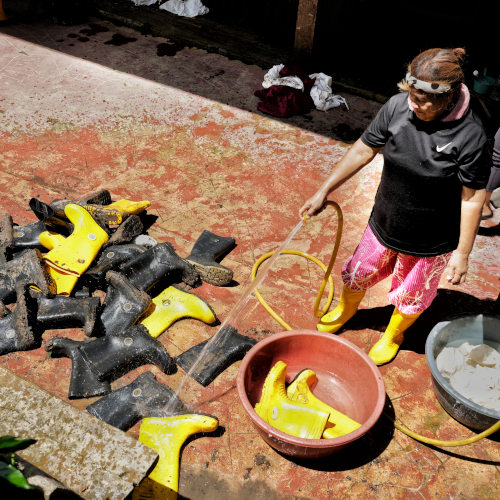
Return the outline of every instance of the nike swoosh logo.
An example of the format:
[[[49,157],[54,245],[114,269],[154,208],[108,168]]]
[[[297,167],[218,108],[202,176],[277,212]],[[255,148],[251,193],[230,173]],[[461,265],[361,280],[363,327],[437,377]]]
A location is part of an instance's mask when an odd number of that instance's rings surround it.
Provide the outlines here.
[[[446,148],[453,143],[451,142],[447,143],[446,145],[442,146],[436,146],[436,151],[439,152],[443,151]]]

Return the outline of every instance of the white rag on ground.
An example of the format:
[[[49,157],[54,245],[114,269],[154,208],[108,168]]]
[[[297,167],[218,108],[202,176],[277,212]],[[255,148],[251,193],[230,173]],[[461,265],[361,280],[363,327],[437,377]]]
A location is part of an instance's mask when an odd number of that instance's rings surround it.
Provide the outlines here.
[[[202,4],[201,0],[169,0],[158,7],[161,9],[177,15],[190,18],[205,14],[209,12],[208,8]]]
[[[485,344],[473,345],[466,342],[457,347],[445,347],[436,358],[436,362],[438,369],[443,376],[458,393],[475,403],[495,411],[500,411],[500,352]]]
[[[344,97],[337,95],[333,95],[332,88],[332,77],[322,73],[315,73],[308,76],[316,81],[310,91],[310,95],[315,105],[316,109],[326,111],[332,108],[337,107],[343,104],[349,109],[348,105]],[[284,64],[274,65],[265,75],[262,84],[263,88],[268,88],[274,85],[279,85],[288,86],[300,90],[304,90],[304,85],[301,79],[296,76],[288,76],[282,77],[279,72],[284,68]]]

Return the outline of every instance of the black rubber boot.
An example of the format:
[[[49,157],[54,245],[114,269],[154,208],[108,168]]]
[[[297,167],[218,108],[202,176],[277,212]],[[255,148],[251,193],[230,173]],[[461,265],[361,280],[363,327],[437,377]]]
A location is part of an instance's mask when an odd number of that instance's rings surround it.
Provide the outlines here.
[[[175,364],[163,345],[157,340],[150,336],[146,328],[141,325],[135,325],[119,336],[108,336],[99,338],[92,342],[82,343],[79,348],[92,370],[99,380],[113,380],[138,367],[147,364],[154,364],[165,373],[173,373],[175,369]]]
[[[218,236],[208,230],[204,230],[194,245],[190,255],[185,259],[193,265],[194,265],[202,280],[212,285],[221,286],[227,285],[231,282],[233,275],[233,271],[222,265],[217,262],[218,259],[232,249],[235,245],[235,239],[231,237],[226,237]]]
[[[172,245],[167,242],[163,242],[156,245],[127,263],[120,266],[120,270],[137,289],[146,291],[161,283],[163,289],[168,286],[182,281],[190,286],[194,286],[199,283],[199,279],[198,274],[193,266],[177,255]]]
[[[5,264],[9,259],[9,249],[12,247],[14,238],[13,224],[12,217],[8,214],[3,214],[0,221],[0,265]]]
[[[73,229],[73,225],[68,220],[64,212],[57,211],[49,205],[35,198],[31,198],[29,202],[30,207],[39,220],[43,222],[47,226],[47,229],[53,228],[60,232],[67,234],[71,233]]]
[[[103,248],[123,243],[127,243],[140,234],[141,234],[144,228],[141,219],[138,215],[132,214],[121,223],[118,227],[113,233],[107,243],[103,244]]]
[[[108,190],[102,189],[87,195],[81,199],[77,201],[66,199],[55,199],[50,202],[50,206],[57,214],[61,214],[62,217],[65,217],[64,210],[67,204],[76,204],[80,206],[83,206],[87,204],[106,205],[112,203],[111,196]]]
[[[53,295],[57,287],[41,262],[41,253],[35,249],[31,249],[20,256],[9,261],[6,264],[0,265],[0,300],[6,302],[15,297],[16,291],[16,287],[23,285],[35,285],[40,291],[46,295]]]
[[[228,324],[220,329],[216,336],[203,342],[194,346],[175,358],[175,362],[190,376],[203,386],[207,386],[221,373],[235,362],[242,359],[248,350],[255,345],[257,341],[251,338],[238,334],[237,329]]]
[[[81,327],[87,336],[91,336],[94,332],[101,307],[100,299],[97,297],[77,297],[58,296],[51,298],[45,297],[42,293],[35,290],[30,290],[31,296],[37,300],[37,314],[36,316],[38,324],[46,329]]]
[[[0,355],[12,352],[29,350],[39,347],[41,340],[33,328],[35,324],[36,314],[36,301],[30,296],[28,287],[24,288],[22,287],[18,289],[18,297],[15,309],[0,319]]]
[[[39,240],[39,236],[42,232],[47,231],[47,227],[43,221],[39,221],[21,226],[13,226],[14,237],[12,245],[13,251],[19,251],[27,249],[35,249],[46,250]]]
[[[105,286],[106,283],[105,276],[108,271],[117,270],[120,265],[130,261],[142,253],[146,252],[147,248],[141,245],[131,244],[109,246],[102,252],[95,265],[88,269],[82,276],[83,281],[94,287],[100,287]]]
[[[93,403],[86,408],[90,414],[111,425],[125,431],[132,427],[136,422],[143,418],[150,417],[162,418],[177,413],[187,413],[187,408],[170,387],[157,381],[155,375],[149,371],[140,375],[131,383],[113,392]]]
[[[45,343],[45,350],[56,356],[62,356],[70,358],[72,362],[72,368],[68,398],[75,399],[86,398],[105,395],[111,392],[111,387],[109,382],[105,381],[99,381],[80,351],[79,347],[83,342],[61,337],[53,337]]]
[[[113,271],[109,271],[106,275],[106,279],[109,284],[103,306],[103,310],[100,316],[100,321],[103,332],[107,335],[120,335],[133,325],[152,303],[152,298],[145,292],[138,290],[120,273]]]

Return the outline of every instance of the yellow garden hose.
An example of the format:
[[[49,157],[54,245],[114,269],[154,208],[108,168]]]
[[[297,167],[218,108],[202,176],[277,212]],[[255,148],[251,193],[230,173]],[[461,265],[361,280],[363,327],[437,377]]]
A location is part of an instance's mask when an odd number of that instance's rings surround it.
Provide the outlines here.
[[[328,267],[314,256],[298,250],[285,250],[281,251],[280,255],[286,254],[304,257],[317,264],[325,273],[318,292],[314,308],[314,316],[320,318],[327,312],[333,299],[334,291],[334,285],[331,273],[337,254],[340,242],[343,224],[343,216],[340,206],[335,202],[327,200],[326,204],[331,205],[335,208],[337,214],[338,224],[336,239]],[[493,426],[474,436],[467,439],[451,441],[444,441],[430,438],[416,433],[412,431],[405,426],[397,422],[385,413],[384,414],[394,425],[399,430],[410,437],[425,444],[436,446],[451,447],[462,446],[471,444],[491,435],[500,429],[500,420],[496,422]],[[267,303],[257,289],[254,290],[255,295],[261,304],[278,323],[284,328],[289,331],[294,329],[279,316]],[[258,270],[261,264],[276,252],[272,251],[261,256],[255,263],[252,269],[251,276],[251,282],[255,279]],[[322,311],[319,312],[320,304],[327,281],[329,284],[329,293],[327,301]]]

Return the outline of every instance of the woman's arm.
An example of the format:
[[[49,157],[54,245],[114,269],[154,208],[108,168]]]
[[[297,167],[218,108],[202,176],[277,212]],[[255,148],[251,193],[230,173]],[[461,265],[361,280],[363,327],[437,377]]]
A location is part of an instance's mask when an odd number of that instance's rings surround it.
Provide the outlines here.
[[[373,148],[368,146],[358,139],[337,164],[328,178],[313,196],[306,201],[299,211],[300,218],[305,215],[311,216],[321,209],[329,193],[342,184],[358,171],[372,160],[381,148]]]
[[[482,208],[485,198],[485,189],[477,190],[469,188],[464,186],[462,190],[461,215],[460,234],[458,245],[451,258],[446,269],[446,276],[449,282],[453,284],[462,284],[465,280],[468,267],[468,258],[472,250],[480,221],[481,218]]]

